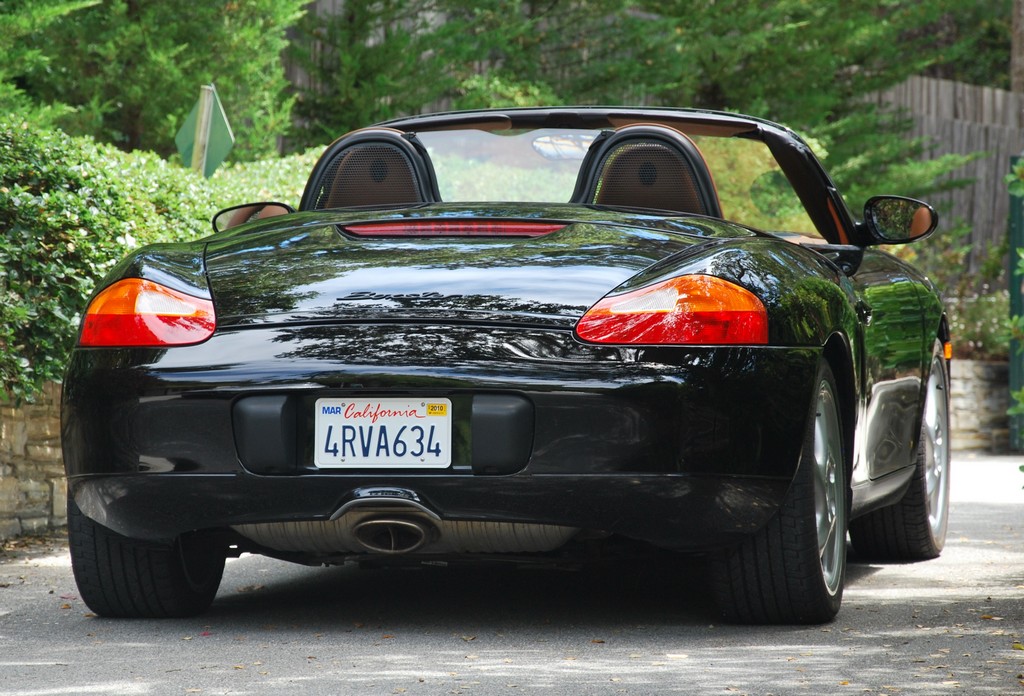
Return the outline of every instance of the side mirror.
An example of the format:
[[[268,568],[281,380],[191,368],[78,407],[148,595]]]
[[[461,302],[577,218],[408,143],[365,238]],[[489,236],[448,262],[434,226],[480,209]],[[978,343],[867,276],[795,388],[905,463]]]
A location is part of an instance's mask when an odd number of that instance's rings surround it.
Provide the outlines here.
[[[295,212],[292,207],[286,204],[277,202],[261,202],[259,203],[248,203],[227,208],[220,211],[211,219],[214,232],[222,232],[245,223]]]
[[[929,204],[914,199],[896,196],[877,196],[871,198],[866,202],[864,210],[864,223],[869,233],[880,244],[897,244],[909,242],[926,237],[936,229],[938,222],[938,214]]]

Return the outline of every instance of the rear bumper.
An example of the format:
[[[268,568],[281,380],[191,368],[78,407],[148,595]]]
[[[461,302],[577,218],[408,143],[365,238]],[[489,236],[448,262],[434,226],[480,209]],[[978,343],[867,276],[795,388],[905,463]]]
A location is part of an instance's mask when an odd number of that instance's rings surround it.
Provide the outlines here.
[[[116,531],[137,538],[163,539],[190,529],[206,529],[272,521],[328,520],[361,490],[378,486],[415,494],[422,506],[446,520],[514,522],[557,525],[613,533],[672,549],[703,550],[735,543],[767,522],[785,494],[789,481],[784,478],[743,478],[724,476],[643,475],[550,475],[499,477],[434,476],[430,477],[350,477],[324,476],[273,478],[242,473],[235,475],[196,475],[168,474],[76,477],[70,491],[83,513]]]
[[[619,534],[673,548],[700,550],[732,543],[767,522],[783,498],[796,468],[819,350],[782,348],[616,349],[582,346],[566,331],[443,327],[444,345],[414,354],[379,356],[381,342],[394,337],[394,327],[362,327],[325,337],[323,326],[226,332],[199,346],[168,350],[76,350],[63,388],[63,446],[71,494],[85,514],[120,533],[137,538],[167,538],[186,531],[264,522],[329,519],[362,489],[387,486],[412,492],[441,519],[516,522],[561,525]],[[444,396],[453,406],[453,467],[439,471],[319,470],[312,463],[313,404],[317,398],[352,394]],[[405,331],[406,344],[437,340],[438,327]]]

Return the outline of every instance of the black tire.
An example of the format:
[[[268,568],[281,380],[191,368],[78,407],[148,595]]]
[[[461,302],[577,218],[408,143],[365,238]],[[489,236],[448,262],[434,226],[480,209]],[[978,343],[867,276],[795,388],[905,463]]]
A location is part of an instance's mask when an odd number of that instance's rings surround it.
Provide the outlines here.
[[[215,596],[222,577],[226,554],[224,547],[207,542],[197,536],[182,536],[169,544],[132,539],[116,533],[84,515],[69,497],[68,509],[69,545],[73,572],[82,599],[91,610],[100,616],[123,618],[165,618],[194,616],[208,609]]]
[[[931,559],[940,556],[947,535],[950,469],[948,374],[942,344],[936,341],[925,390],[921,431],[914,474],[909,486],[902,498],[895,504],[871,512],[853,521],[850,526],[851,543],[858,554],[868,559],[895,561],[914,561]]]
[[[712,588],[721,611],[728,621],[740,623],[802,624],[823,623],[834,618],[841,605],[846,569],[846,536],[849,502],[843,431],[836,382],[828,364],[823,363],[819,369],[800,460],[795,477],[780,509],[766,526],[737,546],[714,557],[710,565]]]

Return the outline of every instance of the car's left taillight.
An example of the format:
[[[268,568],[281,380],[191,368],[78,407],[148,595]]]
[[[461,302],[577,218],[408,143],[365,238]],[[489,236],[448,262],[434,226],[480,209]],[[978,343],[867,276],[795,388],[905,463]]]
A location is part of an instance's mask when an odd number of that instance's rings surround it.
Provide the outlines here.
[[[86,310],[78,345],[85,347],[160,347],[190,345],[205,341],[212,335],[216,327],[214,306],[211,300],[194,296],[151,281],[137,278],[128,278],[116,282],[99,293],[91,302]]]
[[[758,297],[748,290],[732,282],[713,276],[696,274],[676,277],[623,293],[606,296],[586,312],[576,325],[576,334],[585,342],[625,345],[763,345],[768,343],[768,318],[766,308]]]

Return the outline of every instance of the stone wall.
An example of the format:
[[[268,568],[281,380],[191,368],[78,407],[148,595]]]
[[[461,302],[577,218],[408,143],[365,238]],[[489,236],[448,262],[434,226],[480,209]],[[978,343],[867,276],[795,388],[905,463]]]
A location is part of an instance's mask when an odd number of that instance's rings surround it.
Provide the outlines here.
[[[26,534],[40,533],[66,525],[66,489],[60,447],[60,384],[48,384],[34,403],[22,405],[16,408],[10,404],[0,405],[0,540]]]
[[[1009,418],[1007,414],[1010,400],[1009,379],[1009,365],[1005,362],[992,362],[955,359],[952,364],[951,385],[951,436],[954,449],[968,451],[985,451],[993,453],[1003,453],[1009,451]]]

